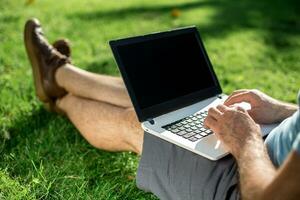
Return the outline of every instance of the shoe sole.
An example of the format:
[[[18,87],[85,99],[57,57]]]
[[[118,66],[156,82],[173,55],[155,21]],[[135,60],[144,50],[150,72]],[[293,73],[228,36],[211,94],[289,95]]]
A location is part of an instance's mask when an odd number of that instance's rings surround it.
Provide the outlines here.
[[[25,26],[24,37],[24,41],[29,60],[30,60],[32,68],[34,82],[36,94],[40,101],[44,102],[45,104],[51,104],[51,100],[47,95],[43,87],[43,79],[41,71],[39,66],[40,60],[39,62],[38,56],[35,50],[36,48],[33,44],[33,36],[32,34],[35,27],[36,29],[36,24],[40,25],[39,21],[35,19],[30,19],[32,20],[28,20]],[[45,106],[48,107],[47,105]]]

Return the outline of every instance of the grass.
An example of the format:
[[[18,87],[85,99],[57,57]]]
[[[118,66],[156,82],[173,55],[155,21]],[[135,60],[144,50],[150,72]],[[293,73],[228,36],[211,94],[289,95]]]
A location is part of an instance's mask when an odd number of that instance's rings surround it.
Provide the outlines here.
[[[100,0],[63,0],[59,1],[37,0],[31,6],[25,6],[21,0],[1,0],[0,5],[0,199],[156,199],[153,195],[142,192],[136,188],[134,178],[139,158],[131,153],[111,153],[95,149],[86,142],[68,120],[45,111],[35,97],[30,66],[25,53],[23,42],[23,27],[26,20],[31,17],[39,18],[50,41],[63,37],[69,38],[73,45],[73,62],[78,66],[94,72],[115,75],[119,74],[108,45],[108,40],[118,38],[191,25],[196,25],[201,32],[210,57],[225,93],[229,93],[237,88],[257,88],[277,98],[295,103],[296,95],[300,85],[300,23],[299,2],[295,0],[268,0],[262,1],[242,0],[238,1],[230,0],[159,0],[146,1],[138,0],[110,1]],[[171,17],[171,12],[175,7],[181,12],[178,18]]]

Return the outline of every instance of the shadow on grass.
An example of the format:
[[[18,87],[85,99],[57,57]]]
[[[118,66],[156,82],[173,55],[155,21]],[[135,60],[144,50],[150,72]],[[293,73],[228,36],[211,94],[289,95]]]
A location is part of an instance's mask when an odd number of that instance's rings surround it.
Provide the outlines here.
[[[265,39],[267,43],[277,49],[289,48],[294,45],[288,41],[290,36],[299,35],[300,31],[300,21],[298,20],[300,17],[300,2],[296,0],[286,0],[272,1],[268,0],[264,1],[257,1],[246,0],[242,1],[221,1],[223,2],[221,6],[215,7],[216,10],[215,15],[212,19],[212,23],[201,28],[206,34],[214,37],[223,36],[240,30],[247,29],[262,30],[267,32]]]
[[[54,121],[55,117],[54,115],[48,112],[42,107],[39,107],[30,112],[21,113],[15,121],[6,129],[9,134],[9,139],[5,139],[3,147],[1,150],[0,159],[3,162],[0,162],[0,168],[5,168],[10,165],[9,171],[12,176],[26,176],[32,169],[32,161],[41,160],[45,154],[39,154],[42,152],[43,144],[48,142],[40,140],[47,132],[50,123]]]
[[[31,138],[35,138],[35,132],[37,133],[48,125],[49,121],[53,119],[52,115],[48,113],[45,109],[41,108],[38,109],[30,113],[25,114],[19,117],[19,120],[16,120],[11,127],[8,128],[8,132],[10,136],[10,140],[6,140],[5,144],[4,153],[9,151],[19,144],[20,141],[17,140],[22,139]]]
[[[98,60],[88,63],[85,67],[85,69],[91,72],[102,74],[109,74],[115,76],[119,76],[119,71],[113,59],[108,59],[104,60]]]
[[[2,15],[1,17],[0,15],[0,20],[6,23],[6,24],[10,23],[14,23],[18,21],[19,19],[20,21],[20,16],[8,15]]]
[[[275,1],[271,0],[260,1],[244,0],[240,1],[228,0],[214,0],[210,1],[196,1],[179,4],[159,6],[151,6],[141,7],[125,8],[113,10],[92,12],[80,12],[70,15],[70,17],[88,21],[93,20],[106,20],[108,21],[121,20],[127,17],[133,17],[137,20],[144,16],[155,16],[170,15],[170,12],[174,7],[182,11],[200,8],[205,7],[210,7],[215,9],[215,15],[213,16],[210,24],[202,26],[198,24],[198,27],[205,36],[214,37],[223,37],[231,33],[245,29],[257,29],[267,31],[265,38],[266,43],[278,50],[291,48],[295,45],[288,39],[292,36],[300,34],[300,2],[296,0],[279,0]]]
[[[171,10],[175,8],[183,10],[197,8],[197,7],[208,6],[216,6],[220,5],[220,2],[212,0],[213,1],[201,1],[189,2],[181,4],[169,5],[158,6],[136,7],[125,8],[113,10],[103,11],[100,10],[96,12],[91,12],[87,13],[83,12],[73,13],[75,14],[70,15],[70,17],[78,18],[78,19],[90,21],[91,20],[97,20],[101,19],[106,20],[121,20],[125,17],[144,15],[148,16],[154,14],[162,14],[166,13],[169,14]]]
[[[117,194],[120,193],[118,185],[123,186],[121,195],[127,195],[123,192],[128,190],[128,193],[134,189],[138,195],[145,195],[135,187],[135,183],[133,179],[127,177],[135,177],[135,172],[137,157],[127,153],[114,153],[103,151],[96,149],[87,143],[80,135],[74,126],[64,118],[48,112],[43,107],[39,107],[31,112],[23,113],[7,130],[10,134],[11,138],[5,142],[5,144],[1,151],[0,158],[0,169],[7,169],[8,173],[13,177],[22,177],[22,183],[29,184],[35,192],[38,198],[56,198],[58,193],[73,186],[75,190],[78,185],[85,185],[85,187],[90,189],[85,191],[97,191],[99,186],[107,185],[108,189]],[[33,179],[39,179],[39,184],[33,183]],[[44,186],[52,185],[48,188]],[[96,194],[90,194],[92,197]]]

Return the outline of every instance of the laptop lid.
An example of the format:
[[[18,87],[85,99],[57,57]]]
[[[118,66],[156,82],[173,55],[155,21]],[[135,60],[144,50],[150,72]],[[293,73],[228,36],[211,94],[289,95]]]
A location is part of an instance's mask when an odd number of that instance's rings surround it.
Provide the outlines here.
[[[196,27],[191,27],[156,33],[140,36],[116,40],[109,42],[116,61],[131,99],[139,120],[141,122],[184,107],[208,98],[222,93],[220,85],[208,57]]]

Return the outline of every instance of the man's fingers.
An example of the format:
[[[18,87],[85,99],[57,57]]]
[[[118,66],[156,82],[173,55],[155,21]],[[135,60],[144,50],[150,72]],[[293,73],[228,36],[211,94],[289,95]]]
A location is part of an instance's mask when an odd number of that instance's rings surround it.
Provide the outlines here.
[[[228,106],[236,103],[247,102],[251,104],[252,102],[253,104],[253,100],[250,93],[249,92],[245,92],[237,94],[236,94],[229,97],[228,98],[223,104]]]
[[[210,129],[214,130],[217,125],[217,120],[211,116],[207,116],[204,121],[204,125],[206,128],[210,128]]]
[[[236,90],[233,92],[232,93],[230,96],[237,94],[242,93],[249,91],[248,89],[238,89],[240,90]]]
[[[223,113],[228,110],[228,107],[224,105],[218,105],[216,108],[221,112]]]
[[[236,106],[236,109],[244,113],[247,113],[247,111],[243,108],[239,106]]]
[[[208,116],[211,116],[217,120],[221,117],[222,113],[217,109],[213,107],[211,107],[208,111]]]
[[[235,103],[239,103],[243,101],[244,101],[245,98],[245,94],[249,93],[246,91],[247,92],[243,92],[235,94],[230,95],[225,101],[224,104],[229,106],[230,105],[234,104]]]
[[[237,110],[242,112],[247,113],[247,110],[240,106],[238,106],[234,104],[232,105],[229,106],[229,107]]]

